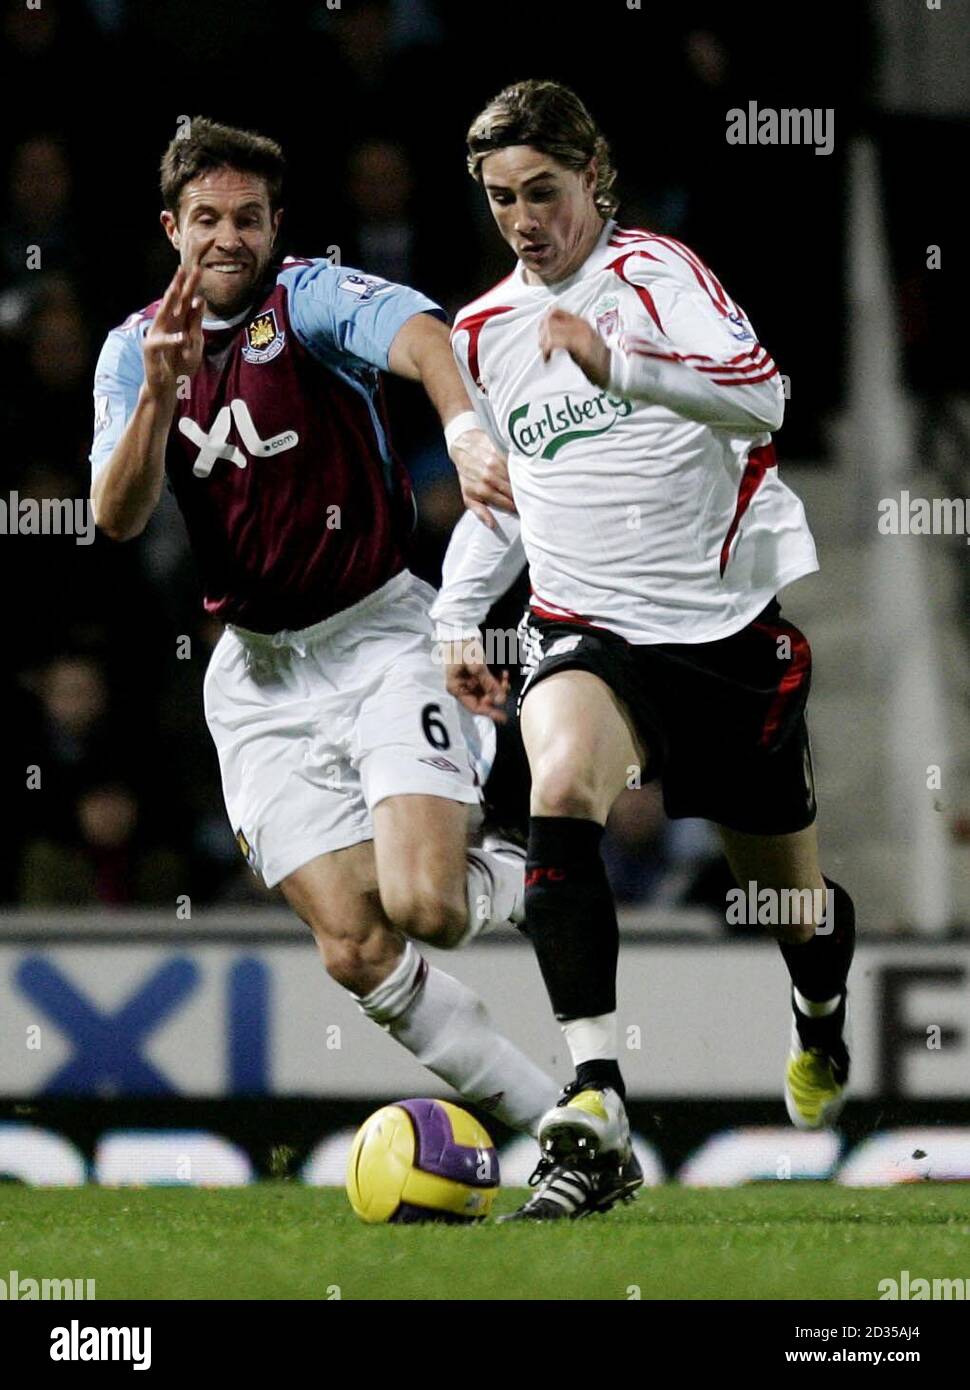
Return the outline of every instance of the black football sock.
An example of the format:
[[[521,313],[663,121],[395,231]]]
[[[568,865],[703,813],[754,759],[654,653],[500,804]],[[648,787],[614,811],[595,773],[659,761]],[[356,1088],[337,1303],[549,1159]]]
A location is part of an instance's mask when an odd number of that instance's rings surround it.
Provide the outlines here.
[[[576,1068],[577,1081],[580,1089],[590,1088],[600,1090],[609,1087],[617,1091],[621,1099],[625,1099],[625,1085],[617,1061],[609,1059],[598,1059],[578,1064]]]
[[[779,943],[794,986],[805,999],[815,1002],[826,1002],[845,992],[847,978],[855,947],[855,911],[852,899],[842,886],[825,877],[824,881],[831,892],[831,923],[827,911],[824,925],[833,929],[822,933],[817,930],[806,943]]]
[[[555,1015],[560,1022],[615,1013],[619,937],[615,908],[600,850],[603,828],[594,821],[564,817],[531,817],[527,852],[524,931],[532,942]],[[611,1085],[622,1094],[622,1081],[615,1058],[580,1063],[584,1070],[579,1079],[587,1084]]]

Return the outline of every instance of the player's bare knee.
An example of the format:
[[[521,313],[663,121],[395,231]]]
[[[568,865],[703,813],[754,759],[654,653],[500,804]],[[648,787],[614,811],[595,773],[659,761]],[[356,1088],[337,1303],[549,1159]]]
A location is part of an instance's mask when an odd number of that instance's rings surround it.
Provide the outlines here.
[[[359,996],[368,994],[386,979],[395,967],[400,957],[401,949],[400,939],[389,927],[381,913],[378,918],[359,925],[355,930],[345,931],[335,930],[323,935],[317,935],[317,943],[327,972],[335,982]]]
[[[361,942],[346,938],[321,937],[317,939],[328,975],[339,985],[358,994],[367,993],[371,985],[372,964],[368,959]]]
[[[303,902],[299,906],[299,914],[311,931],[328,975],[338,984],[356,994],[366,994],[379,983],[400,951],[399,943],[385,920],[377,895],[340,897],[324,906],[319,900]]]
[[[456,945],[466,933],[468,924],[467,905],[464,900],[454,899],[436,889],[413,886],[407,894],[385,897],[384,906],[391,923],[405,934],[424,943],[446,949]]]
[[[596,818],[599,809],[597,792],[592,779],[570,766],[569,761],[556,758],[545,763],[544,759],[539,763],[533,774],[532,793],[532,812],[536,815],[555,817]]]
[[[457,945],[469,929],[467,907],[464,903],[460,905],[435,896],[421,896],[412,903],[401,929],[414,938],[427,944],[447,950]]]

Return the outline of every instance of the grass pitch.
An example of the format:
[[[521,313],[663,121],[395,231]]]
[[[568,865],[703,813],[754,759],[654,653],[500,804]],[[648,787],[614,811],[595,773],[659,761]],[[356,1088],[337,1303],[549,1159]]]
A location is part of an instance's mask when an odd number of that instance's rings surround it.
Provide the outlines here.
[[[353,1215],[342,1190],[314,1189],[281,1182],[233,1190],[163,1189],[100,1189],[46,1190],[0,1185],[0,1277],[95,1278],[100,1299],[600,1299],[875,1299],[879,1280],[908,1269],[912,1277],[970,1277],[970,1185],[917,1184],[882,1190],[851,1190],[819,1183],[782,1183],[725,1190],[667,1187],[645,1190],[632,1205],[572,1224],[366,1227]],[[524,1194],[512,1190],[501,1193],[496,1211],[513,1210]]]

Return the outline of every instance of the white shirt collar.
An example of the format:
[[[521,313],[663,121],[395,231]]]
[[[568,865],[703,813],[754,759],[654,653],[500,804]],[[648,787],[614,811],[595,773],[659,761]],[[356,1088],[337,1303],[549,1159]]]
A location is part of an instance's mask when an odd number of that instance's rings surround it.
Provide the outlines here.
[[[252,308],[252,304],[235,316],[228,319],[223,319],[208,317],[203,317],[202,326],[205,330],[215,331],[236,326],[248,317]]]

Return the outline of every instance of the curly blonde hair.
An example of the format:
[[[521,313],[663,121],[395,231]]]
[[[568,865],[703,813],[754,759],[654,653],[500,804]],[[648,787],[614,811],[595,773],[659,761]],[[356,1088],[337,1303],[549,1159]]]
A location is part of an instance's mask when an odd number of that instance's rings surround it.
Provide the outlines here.
[[[531,79],[510,85],[493,98],[471,124],[467,135],[468,169],[477,182],[482,183],[482,161],[491,153],[511,145],[526,145],[550,156],[566,167],[576,171],[586,169],[593,158],[598,162],[594,202],[603,219],[609,218],[616,210],[619,200],[613,190],[616,177],[608,143],[579,97],[568,87],[555,81]]]

